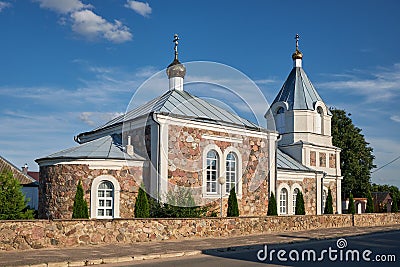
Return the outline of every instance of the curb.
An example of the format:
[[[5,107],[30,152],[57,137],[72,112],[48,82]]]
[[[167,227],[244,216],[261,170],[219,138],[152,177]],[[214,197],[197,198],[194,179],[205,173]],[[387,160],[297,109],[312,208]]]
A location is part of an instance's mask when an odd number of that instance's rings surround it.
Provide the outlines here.
[[[116,257],[103,258],[87,260],[75,261],[70,261],[52,262],[36,264],[15,266],[16,267],[75,267],[95,265],[105,264],[120,263],[133,261],[137,261],[159,259],[174,258],[178,257],[189,256],[193,256],[202,254],[202,250],[192,250],[194,251],[176,252],[161,254],[152,254],[132,256]]]

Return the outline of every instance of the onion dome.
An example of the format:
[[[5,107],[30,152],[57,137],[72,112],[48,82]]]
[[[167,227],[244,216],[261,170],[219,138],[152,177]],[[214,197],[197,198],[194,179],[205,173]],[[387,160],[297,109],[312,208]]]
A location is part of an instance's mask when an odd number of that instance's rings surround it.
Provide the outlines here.
[[[169,78],[177,77],[184,78],[184,77],[186,73],[186,69],[184,65],[180,63],[180,62],[178,59],[178,42],[179,38],[177,34],[174,35],[174,39],[173,41],[175,44],[174,51],[175,49],[175,56],[173,61],[167,68],[166,72]]]
[[[294,60],[298,59],[302,59],[303,58],[303,54],[301,52],[298,47],[299,34],[296,34],[296,38],[295,36],[296,42],[296,50],[292,55],[292,59]]]

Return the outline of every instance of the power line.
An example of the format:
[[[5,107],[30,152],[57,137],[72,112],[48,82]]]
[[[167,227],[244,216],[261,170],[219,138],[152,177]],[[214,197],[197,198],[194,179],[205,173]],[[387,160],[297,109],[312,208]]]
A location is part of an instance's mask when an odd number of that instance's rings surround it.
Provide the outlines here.
[[[391,161],[382,166],[371,172],[372,173],[374,173],[389,165],[399,159],[400,159],[400,156],[397,157]]]

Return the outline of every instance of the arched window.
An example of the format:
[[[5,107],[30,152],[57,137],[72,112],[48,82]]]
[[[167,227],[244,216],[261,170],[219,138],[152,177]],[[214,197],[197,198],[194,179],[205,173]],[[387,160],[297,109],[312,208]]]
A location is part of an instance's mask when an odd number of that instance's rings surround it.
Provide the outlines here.
[[[217,190],[217,181],[219,174],[218,165],[219,167],[219,158],[217,152],[214,150],[210,150],[207,154],[207,159],[206,157],[207,162],[206,173],[206,193],[214,194],[218,193]]]
[[[235,191],[237,194],[238,190],[238,189],[236,185],[237,183],[237,171],[238,173],[237,166],[237,157],[234,152],[229,152],[226,158],[226,184],[225,189],[226,187],[226,193],[228,193],[229,194],[231,189],[234,187],[235,187]]]
[[[323,134],[323,109],[320,107],[317,108],[317,113],[315,119],[315,132],[318,134]]]
[[[327,192],[324,188],[322,195],[322,213],[324,213],[326,203],[327,193]]]
[[[276,127],[278,132],[281,133],[281,134],[285,132],[285,116],[284,112],[285,112],[283,107],[279,107],[276,113]]]
[[[295,188],[293,191],[293,195],[292,193],[293,199],[293,214],[295,214],[296,203],[297,199],[297,194],[300,192],[298,188]]]
[[[280,214],[287,214],[288,197],[288,192],[286,188],[282,188],[280,192]]]
[[[97,201],[98,199],[97,208],[97,217],[100,218],[111,218],[113,217],[114,195],[114,188],[111,182],[107,181],[104,181],[99,184],[97,192]]]
[[[114,218],[120,218],[120,187],[119,183],[117,179],[110,175],[101,175],[95,178],[94,178],[91,186],[90,201],[90,217],[93,218],[105,219]]]

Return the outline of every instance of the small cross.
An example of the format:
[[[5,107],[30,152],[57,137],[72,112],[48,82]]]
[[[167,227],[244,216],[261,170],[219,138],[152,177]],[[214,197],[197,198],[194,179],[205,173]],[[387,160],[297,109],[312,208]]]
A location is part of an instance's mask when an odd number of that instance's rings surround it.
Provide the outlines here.
[[[299,34],[296,34],[295,38],[296,40],[296,50],[298,50],[298,46],[299,36],[300,38]]]
[[[178,34],[174,34],[174,38],[173,42],[175,43],[174,49],[175,53],[175,59],[177,59],[178,51],[178,42],[179,38]]]

